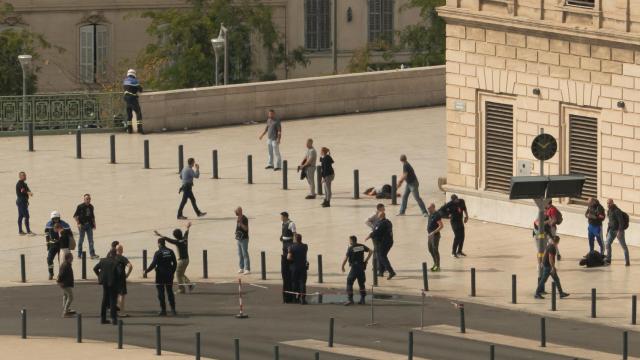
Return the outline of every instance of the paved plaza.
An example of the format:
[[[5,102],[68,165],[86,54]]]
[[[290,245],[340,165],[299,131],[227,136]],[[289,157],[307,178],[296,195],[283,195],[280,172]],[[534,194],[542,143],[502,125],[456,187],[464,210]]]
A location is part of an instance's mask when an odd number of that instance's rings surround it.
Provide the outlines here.
[[[179,199],[177,145],[184,144],[185,158],[194,157],[201,165],[202,174],[193,189],[201,209],[209,213],[198,220],[188,203],[185,213],[193,222],[190,238],[191,263],[187,273],[195,282],[224,282],[237,280],[237,258],[234,208],[241,205],[250,220],[250,250],[253,273],[242,278],[257,284],[277,284],[279,279],[280,211],[287,210],[309,247],[310,269],[308,284],[316,285],[317,254],[323,254],[324,286],[343,289],[346,276],[339,271],[349,235],[354,234],[363,240],[369,232],[363,221],[374,212],[377,199],[353,199],[353,169],[360,171],[360,189],[390,183],[391,175],[401,172],[400,154],[406,153],[420,180],[424,202],[443,203],[445,199],[436,181],[446,173],[445,110],[439,107],[340,116],[284,122],[281,151],[289,163],[289,190],[282,190],[282,173],[264,170],[267,145],[257,139],[265,124],[146,135],[116,135],[117,164],[109,164],[109,134],[89,134],[82,136],[83,159],[75,159],[75,136],[40,136],[35,139],[36,152],[28,154],[25,138],[2,138],[0,142],[0,181],[7,195],[0,208],[0,223],[5,231],[5,238],[0,244],[0,282],[2,286],[20,286],[19,255],[26,255],[28,285],[48,284],[43,229],[51,210],[59,210],[68,222],[84,193],[92,193],[97,218],[96,245],[98,254],[105,255],[112,240],[120,240],[135,267],[130,281],[142,281],[141,252],[147,248],[150,258],[156,247],[154,228],[166,234],[187,222],[175,220]],[[624,267],[621,249],[614,243],[614,261],[610,267],[583,269],[578,266],[579,259],[588,250],[586,238],[563,237],[560,244],[562,257],[558,270],[564,287],[572,296],[558,302],[558,312],[550,312],[550,301],[533,300],[536,277],[536,257],[531,230],[469,220],[465,245],[466,258],[454,259],[449,256],[453,236],[447,221],[441,244],[442,272],[429,274],[430,296],[437,296],[557,317],[568,318],[630,329],[631,298],[639,286],[633,281],[640,273],[636,260],[638,250],[630,246],[632,267]],[[425,222],[414,201],[410,199],[406,217],[396,217],[399,206],[390,206],[390,200],[384,200],[389,218],[393,222],[395,243],[389,257],[399,275],[392,280],[381,279],[376,291],[419,296],[423,285],[421,265],[425,260],[432,265],[426,249]],[[317,149],[323,146],[330,148],[335,164],[334,199],[328,209],[320,207],[322,199],[306,200],[307,183],[300,181],[294,167],[303,159],[305,141],[313,137]],[[23,237],[17,235],[15,206],[13,193],[18,171],[27,171],[29,185],[34,193],[30,207],[32,228],[39,236]],[[591,287],[598,290],[598,319],[589,319]],[[211,152],[215,148],[219,153],[219,180],[212,179]],[[150,140],[150,169],[143,169],[143,139]],[[260,280],[260,251],[266,251],[268,281]],[[470,298],[470,272],[472,266],[477,271],[477,297]],[[208,250],[209,280],[202,280],[202,249]],[[518,304],[511,304],[511,274],[518,278]],[[253,156],[253,185],[247,184],[247,157]],[[76,278],[80,279],[80,261],[74,263]],[[88,259],[89,279],[95,279],[91,271],[94,261]],[[471,213],[501,209],[472,209]]]

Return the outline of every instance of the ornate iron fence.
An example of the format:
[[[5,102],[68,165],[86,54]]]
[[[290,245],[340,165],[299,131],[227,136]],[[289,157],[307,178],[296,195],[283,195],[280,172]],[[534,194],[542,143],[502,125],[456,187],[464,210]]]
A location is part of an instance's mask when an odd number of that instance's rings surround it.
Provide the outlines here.
[[[23,96],[8,96],[0,97],[0,132],[18,132],[27,130],[29,122],[33,121],[35,131],[50,131],[83,128],[108,129],[122,128],[126,117],[125,105],[121,93],[89,93],[85,94],[67,94],[31,95],[26,97],[26,122],[22,118]]]

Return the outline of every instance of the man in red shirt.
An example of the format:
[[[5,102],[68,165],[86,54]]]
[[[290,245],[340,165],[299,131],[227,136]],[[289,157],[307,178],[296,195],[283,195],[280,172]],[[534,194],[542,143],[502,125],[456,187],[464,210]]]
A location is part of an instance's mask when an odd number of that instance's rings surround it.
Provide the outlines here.
[[[550,230],[550,234],[551,238],[555,237],[557,234],[557,228],[559,216],[559,210],[552,204],[552,200],[550,198],[545,206],[545,224],[549,226]],[[561,260],[561,256],[559,251],[557,251],[557,260]]]

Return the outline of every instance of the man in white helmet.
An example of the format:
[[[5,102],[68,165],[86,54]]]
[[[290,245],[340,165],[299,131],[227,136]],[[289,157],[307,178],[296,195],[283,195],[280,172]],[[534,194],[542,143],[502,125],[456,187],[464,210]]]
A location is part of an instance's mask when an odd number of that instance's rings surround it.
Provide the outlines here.
[[[123,82],[124,94],[124,99],[126,103],[127,118],[126,127],[127,132],[130,133],[133,131],[132,126],[133,111],[136,113],[137,125],[137,132],[143,134],[142,119],[142,115],[138,99],[138,94],[142,92],[143,89],[136,76],[136,71],[133,69],[129,69]]]
[[[48,255],[47,256],[47,260],[49,275],[49,280],[53,280],[54,270],[54,265],[53,261],[55,257],[59,254],[61,248],[60,245],[60,232],[56,231],[55,227],[58,223],[64,231],[70,231],[70,226],[65,221],[61,220],[60,214],[56,209],[50,215],[51,219],[46,225],[44,230],[47,248]]]

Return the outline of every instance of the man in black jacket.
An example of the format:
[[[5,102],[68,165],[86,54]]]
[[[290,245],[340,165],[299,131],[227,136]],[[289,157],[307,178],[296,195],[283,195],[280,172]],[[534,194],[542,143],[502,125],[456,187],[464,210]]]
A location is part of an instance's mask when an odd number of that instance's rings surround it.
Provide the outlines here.
[[[381,212],[377,215],[379,216],[379,221],[374,229],[365,241],[369,239],[373,239],[374,245],[374,253],[377,258],[379,268],[377,269],[380,276],[384,276],[384,272],[388,271],[389,274],[387,279],[391,280],[396,274],[392,267],[388,258],[388,254],[394,242],[393,237],[392,222],[386,218],[385,212]]]
[[[28,208],[29,206],[29,198],[33,196],[33,194],[30,189],[26,182],[27,176],[23,171],[19,173],[19,180],[16,185],[16,204],[18,208],[18,223],[19,235],[25,235],[25,234],[33,235],[30,229],[30,223],[29,221],[30,217]],[[26,233],[23,230],[22,226],[23,218],[26,229]]]
[[[308,248],[307,244],[302,243],[302,235],[296,232],[295,237],[295,242],[289,247],[288,252],[287,259],[289,262],[289,268],[291,275],[291,288],[300,304],[305,305],[307,304],[306,299],[306,292],[307,270],[308,266],[307,257]]]
[[[604,245],[602,237],[602,223],[605,218],[605,212],[603,207],[596,198],[588,198],[588,205],[587,209],[585,213],[588,223],[588,231],[589,251],[592,252],[594,251],[594,243],[597,239],[600,249],[600,253],[603,255],[605,254],[604,249]]]
[[[444,205],[444,212],[450,219],[450,223],[454,236],[452,251],[452,257],[456,258],[460,256],[466,256],[466,254],[462,251],[465,238],[465,225],[468,220],[468,215],[465,200],[458,198],[457,194],[451,194],[451,201]]]
[[[95,214],[93,205],[91,203],[91,194],[84,194],[82,203],[78,205],[73,216],[77,224],[79,232],[79,239],[77,248],[78,254],[78,258],[81,258],[83,250],[83,243],[86,234],[89,246],[89,252],[91,259],[99,259],[95,252],[93,237],[93,232],[96,228]]]
[[[173,282],[174,276],[177,266],[176,256],[172,250],[166,247],[165,239],[159,237],[158,242],[159,250],[154,254],[153,261],[146,270],[145,268],[145,274],[155,269],[156,274],[155,279],[157,294],[161,309],[159,316],[167,316],[165,297],[165,289],[166,291],[170,306],[172,315],[177,316],[175,300],[173,289]]]
[[[119,291],[119,287],[121,284],[120,274],[118,272],[118,265],[115,251],[111,250],[106,257],[101,259],[95,266],[93,270],[99,280],[99,282],[103,287],[103,295],[100,314],[101,318],[101,324],[107,324],[109,323],[106,318],[106,308],[110,309],[111,325],[117,325],[117,298]]]
[[[64,260],[59,269],[57,281],[58,285],[62,288],[63,292],[63,310],[62,317],[71,317],[75,312],[70,307],[73,300],[74,275],[72,266],[73,256],[71,253],[65,253]]]
[[[611,264],[612,254],[612,243],[617,238],[624,252],[625,260],[625,266],[630,266],[629,253],[625,239],[625,231],[624,216],[622,210],[618,208],[612,199],[608,199],[607,204],[608,208],[607,215],[608,219],[607,240],[606,246],[607,252],[607,263]]]
[[[174,229],[173,233],[174,239],[161,235],[158,231],[154,231],[155,234],[166,241],[176,246],[178,252],[178,256],[176,274],[178,282],[178,291],[181,295],[185,293],[188,285],[189,292],[193,291],[194,286],[189,278],[185,274],[187,268],[189,264],[188,244],[189,230],[192,224],[188,222],[184,233],[179,229]]]

